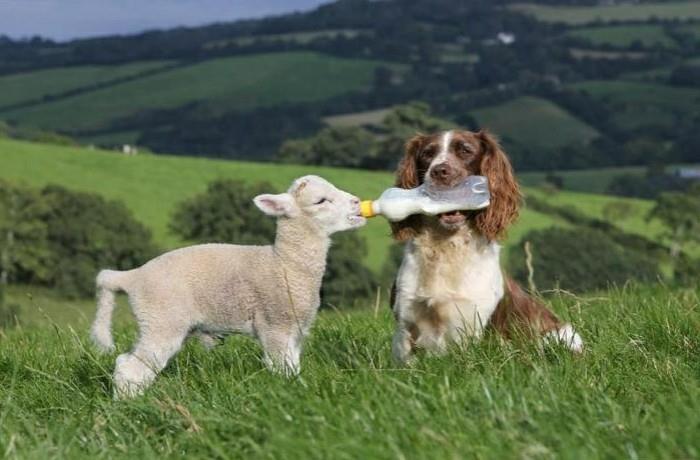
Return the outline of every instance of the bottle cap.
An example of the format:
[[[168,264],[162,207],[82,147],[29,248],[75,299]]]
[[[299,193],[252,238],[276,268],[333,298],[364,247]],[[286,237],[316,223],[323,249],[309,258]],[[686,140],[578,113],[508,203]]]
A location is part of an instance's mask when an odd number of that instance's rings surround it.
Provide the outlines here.
[[[360,212],[361,216],[368,218],[369,217],[373,217],[376,215],[373,209],[372,200],[365,200],[360,203]]]

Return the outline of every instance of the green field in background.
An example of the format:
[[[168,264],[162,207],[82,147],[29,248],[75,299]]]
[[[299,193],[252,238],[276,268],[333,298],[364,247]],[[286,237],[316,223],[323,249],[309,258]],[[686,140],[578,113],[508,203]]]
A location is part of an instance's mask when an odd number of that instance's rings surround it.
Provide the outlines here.
[[[343,93],[367,89],[372,80],[374,68],[379,64],[375,61],[337,58],[309,52],[288,52],[216,59],[176,69],[38,106],[4,113],[3,118],[15,120],[22,123],[55,130],[78,131],[92,129],[107,129],[113,120],[147,110],[175,108],[196,101],[208,101],[210,105],[224,111],[231,111],[273,106],[282,103],[292,103],[323,100]]]
[[[659,25],[632,25],[630,26],[615,26],[599,27],[579,28],[571,30],[566,34],[569,36],[584,39],[597,46],[602,45],[608,45],[625,48],[630,46],[636,42],[640,42],[643,46],[648,47],[660,46],[667,48],[675,48],[677,45],[675,41],[665,33],[664,28]]]
[[[574,144],[584,144],[599,136],[596,130],[578,119],[552,102],[540,98],[525,96],[504,103],[496,106],[484,108],[472,111],[471,115],[475,118],[481,127],[487,128],[496,133],[503,138],[509,138],[514,140],[524,147],[533,148],[542,147],[553,148]]]
[[[644,21],[652,18],[665,19],[700,19],[700,2],[686,1],[673,2],[613,5],[609,6],[550,6],[524,3],[511,5],[511,9],[531,15],[542,21],[549,22],[563,22],[571,25],[584,24],[599,21],[607,22],[612,21]]]
[[[58,68],[9,75],[0,77],[0,108],[13,104],[39,101],[43,98],[92,85],[105,83],[122,78],[134,76],[149,71],[165,67],[172,63],[168,61],[146,61],[112,66],[85,66]]]

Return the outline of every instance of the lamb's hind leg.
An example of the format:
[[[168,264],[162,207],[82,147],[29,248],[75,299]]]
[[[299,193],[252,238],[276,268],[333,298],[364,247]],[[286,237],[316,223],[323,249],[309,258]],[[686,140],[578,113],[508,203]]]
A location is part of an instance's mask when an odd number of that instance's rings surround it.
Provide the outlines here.
[[[181,347],[188,333],[187,327],[166,330],[145,330],[133,350],[129,353],[122,354],[117,358],[113,381],[114,385],[114,399],[132,397],[140,395],[153,381],[158,373],[167,365],[168,361]]]

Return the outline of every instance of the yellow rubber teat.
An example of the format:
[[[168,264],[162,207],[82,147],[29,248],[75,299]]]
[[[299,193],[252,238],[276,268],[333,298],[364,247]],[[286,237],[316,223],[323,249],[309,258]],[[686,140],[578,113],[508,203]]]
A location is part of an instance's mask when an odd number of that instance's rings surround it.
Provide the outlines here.
[[[376,215],[374,212],[372,204],[374,202],[371,200],[366,200],[361,202],[360,207],[360,213],[363,217],[370,218],[368,217],[373,217]]]

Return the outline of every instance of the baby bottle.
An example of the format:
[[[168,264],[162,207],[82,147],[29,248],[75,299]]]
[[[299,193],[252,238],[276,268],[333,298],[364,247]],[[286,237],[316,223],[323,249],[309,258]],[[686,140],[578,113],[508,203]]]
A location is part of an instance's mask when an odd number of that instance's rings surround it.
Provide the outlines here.
[[[460,210],[475,210],[487,207],[490,202],[487,177],[479,176],[469,176],[462,182],[454,187],[447,189],[441,189],[425,184],[413,189],[391,188],[384,191],[378,199],[363,201],[361,205],[361,215],[365,217],[373,217],[377,215],[382,215],[391,221],[400,221],[413,214],[420,214],[433,215]]]

